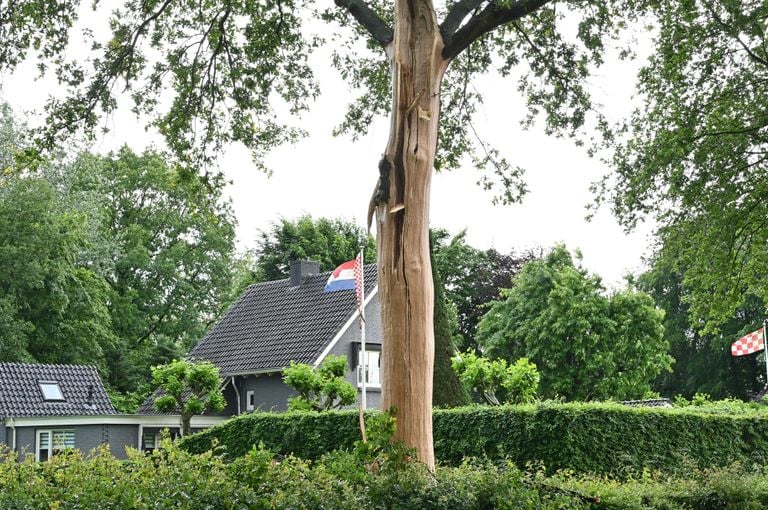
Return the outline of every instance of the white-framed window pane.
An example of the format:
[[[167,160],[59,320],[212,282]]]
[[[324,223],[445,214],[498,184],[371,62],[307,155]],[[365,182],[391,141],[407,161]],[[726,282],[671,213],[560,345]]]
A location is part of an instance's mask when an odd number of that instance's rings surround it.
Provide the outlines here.
[[[366,375],[366,384],[373,386],[381,386],[380,365],[380,361],[381,355],[380,351],[367,350],[366,362],[366,366],[364,371]],[[361,369],[358,369],[358,385],[362,384]],[[358,357],[361,366],[363,362],[362,351],[358,351]]]
[[[54,450],[62,450],[76,447],[75,446],[75,435],[74,430],[53,430],[52,433],[52,446]]]
[[[255,409],[255,392],[253,391],[248,391],[246,394],[246,410],[251,411]]]
[[[44,400],[51,400],[56,401],[65,400],[59,386],[57,382],[40,382],[39,384]]]
[[[75,447],[75,433],[73,429],[56,429],[52,430],[37,430],[37,460],[42,461],[46,461],[53,455],[64,450]]]
[[[41,450],[46,448],[46,450],[50,448],[50,436],[51,432],[49,431],[41,431],[38,437],[39,437],[39,446]]]
[[[367,351],[367,377],[366,382],[372,385],[381,385],[380,370],[380,351]]]

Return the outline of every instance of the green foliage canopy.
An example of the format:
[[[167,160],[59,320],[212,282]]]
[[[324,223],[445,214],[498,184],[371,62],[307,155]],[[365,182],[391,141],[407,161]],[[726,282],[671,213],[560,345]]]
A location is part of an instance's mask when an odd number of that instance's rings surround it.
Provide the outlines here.
[[[490,405],[500,405],[502,401],[506,403],[531,403],[535,397],[540,377],[535,365],[524,358],[520,358],[513,364],[509,364],[503,359],[492,360],[479,356],[470,350],[465,353],[459,354],[452,359],[452,367],[466,387],[478,390]],[[500,401],[496,393],[501,389],[504,395]]]
[[[365,263],[374,263],[376,259],[376,249],[375,240],[363,229],[353,222],[340,219],[319,218],[314,220],[310,215],[305,215],[293,220],[283,218],[272,224],[268,230],[261,231],[257,240],[255,278],[258,281],[271,281],[289,277],[290,261],[301,260],[312,260],[320,262],[320,271],[331,271],[342,263],[355,258],[363,246]]]
[[[641,292],[626,290],[606,298],[598,276],[589,276],[586,270],[575,264],[571,255],[563,246],[557,246],[542,259],[527,263],[516,278],[514,287],[504,292],[504,300],[493,304],[478,326],[478,341],[493,358],[514,359],[525,357],[535,363],[541,374],[541,395],[550,398],[558,396],[571,400],[618,399],[640,398],[649,391],[653,381],[659,373],[670,368],[673,359],[667,354],[668,345],[663,338],[663,313],[656,308],[650,296]]]
[[[288,403],[291,410],[307,410],[324,411],[354,404],[357,393],[356,388],[345,379],[348,368],[347,358],[343,355],[339,356],[328,355],[320,366],[315,369],[306,364],[293,362],[283,371],[283,379],[286,384],[298,392],[297,396],[290,398]]]
[[[765,304],[753,296],[748,296],[729,320],[719,323],[719,333],[702,333],[690,316],[689,291],[683,284],[685,268],[666,257],[655,257],[649,270],[638,277],[636,286],[649,294],[664,312],[664,337],[670,346],[670,353],[675,360],[672,371],[662,373],[654,384],[654,389],[664,395],[682,395],[689,398],[698,393],[706,393],[717,399],[732,397],[747,400],[763,388],[765,377],[765,363],[761,355],[735,357],[731,355],[730,345],[740,337],[759,328],[765,315]]]
[[[209,362],[202,361],[174,360],[164,365],[152,367],[152,382],[160,391],[160,395],[155,398],[155,407],[162,412],[177,412],[181,415],[182,435],[190,435],[191,429],[190,424],[192,416],[201,414],[206,411],[222,411],[226,404],[221,388],[221,379],[218,367]]]
[[[45,147],[54,147],[82,128],[92,137],[103,127],[98,119],[118,108],[120,93],[129,98],[133,111],[147,116],[150,124],[160,132],[172,152],[182,160],[210,162],[213,154],[234,141],[248,148],[259,166],[268,150],[302,136],[300,117],[320,91],[310,64],[311,55],[320,45],[331,47],[331,64],[354,92],[335,132],[352,134],[353,138],[368,131],[374,118],[388,114],[391,106],[391,72],[383,47],[391,41],[396,22],[392,2],[351,0],[320,8],[305,0],[274,3],[237,3],[189,4],[182,2],[124,2],[109,14],[110,34],[103,40],[87,29],[83,35],[90,50],[80,50],[76,59],[69,57],[70,33],[78,18],[79,1],[69,0],[53,5],[43,0],[29,0],[0,7],[0,19],[9,20],[0,31],[0,69],[12,70],[27,57],[36,60],[41,71],[54,71],[62,93],[47,101],[48,120],[37,136]],[[540,118],[547,133],[577,136],[596,110],[584,81],[603,63],[607,45],[646,3],[633,0],[548,2],[520,0],[498,3],[464,2],[436,4],[445,46],[442,57],[452,60],[441,86],[441,120],[435,168],[456,169],[469,159],[481,172],[477,182],[502,202],[518,200],[525,191],[522,169],[506,161],[500,152],[483,141],[474,124],[482,98],[471,84],[491,72],[513,77],[529,111],[523,123],[528,127]],[[330,26],[321,37],[315,32],[318,19]],[[597,126],[605,126],[597,114]],[[93,9],[107,9],[95,3]]]
[[[532,251],[520,256],[514,253],[502,254],[494,249],[480,250],[466,243],[466,229],[451,237],[447,231],[435,228],[431,233],[434,246],[434,255],[433,259],[445,291],[446,298],[456,311],[457,331],[460,336],[459,350],[472,349],[479,352],[479,348],[475,340],[477,325],[492,301],[499,299],[501,289],[512,287],[513,279],[524,263],[534,258]]]
[[[768,47],[766,32],[768,7],[764,1],[701,1],[649,3],[658,24],[654,33],[656,51],[639,75],[639,92],[643,101],[617,141],[614,162],[617,172],[612,180],[609,196],[617,215],[630,227],[648,214],[659,222],[660,255],[678,264],[693,325],[707,333],[713,332],[752,296],[768,301],[768,255],[765,249],[768,238],[766,196],[768,181]]]

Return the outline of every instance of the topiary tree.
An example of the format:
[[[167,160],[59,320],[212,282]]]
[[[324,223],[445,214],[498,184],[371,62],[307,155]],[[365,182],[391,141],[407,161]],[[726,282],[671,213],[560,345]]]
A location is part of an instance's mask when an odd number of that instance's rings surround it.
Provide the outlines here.
[[[181,417],[182,435],[188,435],[191,430],[190,424],[192,416],[202,414],[206,411],[221,411],[225,406],[225,401],[221,389],[221,380],[218,367],[209,362],[202,362],[186,360],[174,360],[164,365],[152,367],[152,381],[163,393],[155,399],[155,407],[162,412],[179,412]]]
[[[498,405],[502,403],[497,395],[497,391],[502,390],[502,401],[509,403],[526,403],[534,400],[538,386],[540,377],[535,364],[531,363],[525,358],[518,359],[514,364],[508,365],[506,361],[502,359],[491,360],[477,355],[471,349],[466,352],[456,356],[452,360],[452,367],[463,384],[480,392],[485,400],[492,405]]]
[[[298,396],[289,399],[288,404],[290,410],[306,410],[325,411],[354,403],[356,395],[356,388],[344,378],[348,367],[346,356],[339,356],[329,355],[320,367],[314,368],[307,364],[291,362],[289,367],[285,370],[283,379],[286,384],[298,392]]]

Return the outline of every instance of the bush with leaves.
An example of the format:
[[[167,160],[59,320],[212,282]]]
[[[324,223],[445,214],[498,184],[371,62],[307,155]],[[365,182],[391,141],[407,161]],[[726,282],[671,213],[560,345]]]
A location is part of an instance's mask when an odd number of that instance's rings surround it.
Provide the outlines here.
[[[492,360],[479,356],[470,350],[465,353],[456,355],[452,360],[452,366],[462,383],[466,386],[481,393],[484,399],[491,405],[501,405],[502,401],[508,403],[528,403],[534,400],[540,377],[536,366],[525,358],[520,358],[513,364],[508,365],[506,361],[502,359]]]
[[[297,396],[290,398],[288,403],[291,410],[306,410],[325,411],[353,404],[356,396],[356,390],[353,385],[346,380],[347,364],[346,356],[339,356],[329,355],[317,369],[306,364],[291,362],[289,367],[284,371],[283,379],[286,384],[298,392]]]
[[[221,390],[221,380],[218,367],[209,362],[182,360],[175,360],[169,363],[152,368],[152,381],[161,391],[161,395],[155,398],[155,407],[162,412],[179,412],[181,417],[182,435],[189,435],[192,416],[201,414],[207,410],[220,411],[225,407],[226,403]]]

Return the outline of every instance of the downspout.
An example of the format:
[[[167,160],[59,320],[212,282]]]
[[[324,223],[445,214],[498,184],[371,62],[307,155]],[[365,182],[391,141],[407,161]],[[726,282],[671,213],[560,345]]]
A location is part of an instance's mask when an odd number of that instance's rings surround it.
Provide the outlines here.
[[[13,433],[12,449],[15,453],[16,449],[17,443],[17,438],[16,429],[13,417],[11,415],[8,420],[7,425],[12,429]]]
[[[237,406],[237,415],[239,416],[241,413],[241,400],[239,391],[236,385],[235,378],[235,376],[231,376],[231,383],[236,394]]]

